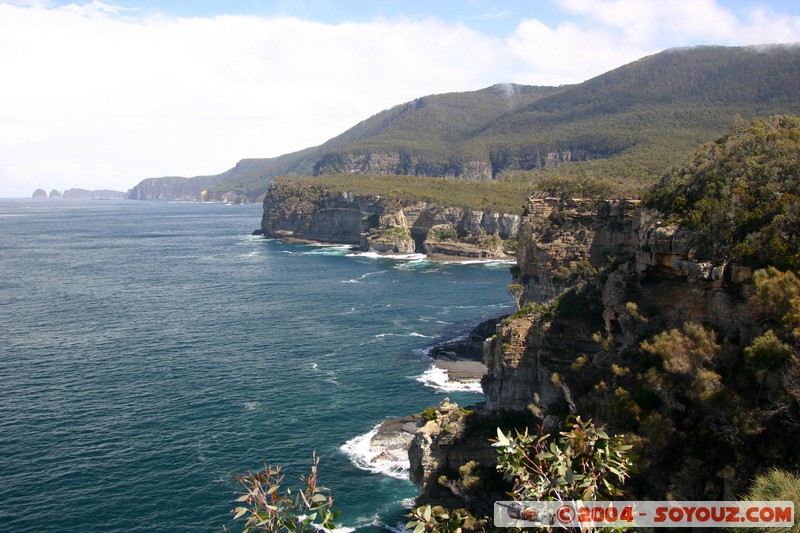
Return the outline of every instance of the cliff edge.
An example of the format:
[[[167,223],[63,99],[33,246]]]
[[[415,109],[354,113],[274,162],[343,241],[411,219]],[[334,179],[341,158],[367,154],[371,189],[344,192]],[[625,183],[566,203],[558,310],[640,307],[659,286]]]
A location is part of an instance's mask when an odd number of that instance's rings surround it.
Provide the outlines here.
[[[458,257],[511,259],[521,219],[519,215],[438,205],[421,202],[403,201],[387,197],[359,195],[322,186],[277,180],[265,196],[261,230],[266,237],[290,240],[304,240],[357,246],[363,252],[412,254],[417,253]]]
[[[639,472],[625,487],[632,499],[733,500],[743,493],[754,477],[772,467],[800,469],[800,321],[800,235],[800,181],[800,118],[782,116],[735,126],[731,134],[701,147],[688,162],[667,173],[643,204],[628,199],[600,200],[532,197],[521,222],[514,279],[509,287],[519,311],[499,323],[495,335],[483,345],[487,373],[481,382],[486,398],[460,425],[443,418],[439,428],[428,427],[413,440],[409,454],[423,503],[453,500],[477,513],[485,512],[480,504],[503,496],[486,439],[487,428],[537,427],[558,432],[567,416],[576,415],[606,425],[609,433],[624,434],[635,447]],[[465,471],[489,473],[477,483],[483,498],[464,495]]]

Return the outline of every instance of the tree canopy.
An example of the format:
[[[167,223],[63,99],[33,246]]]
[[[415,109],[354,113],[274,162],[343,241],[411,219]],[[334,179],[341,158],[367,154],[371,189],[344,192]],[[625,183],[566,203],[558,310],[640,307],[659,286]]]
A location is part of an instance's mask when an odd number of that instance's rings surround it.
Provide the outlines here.
[[[646,197],[646,204],[659,209],[674,221],[684,224],[697,232],[699,249],[702,257],[717,261],[736,261],[755,267],[775,266],[780,269],[800,270],[800,116],[779,115],[768,118],[757,118],[750,122],[740,121],[724,136],[713,142],[702,145],[685,163],[666,173]]]

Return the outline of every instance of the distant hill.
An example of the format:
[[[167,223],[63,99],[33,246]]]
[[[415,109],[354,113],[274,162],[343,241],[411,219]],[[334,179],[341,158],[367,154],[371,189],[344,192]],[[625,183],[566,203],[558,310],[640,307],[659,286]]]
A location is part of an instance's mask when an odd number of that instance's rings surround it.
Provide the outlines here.
[[[446,176],[468,179],[534,182],[545,178],[578,176],[609,181],[621,189],[636,192],[651,184],[666,169],[699,144],[723,134],[736,119],[777,114],[800,114],[800,45],[773,45],[754,47],[700,47],[668,50],[639,60],[582,83],[563,87],[541,87],[501,84],[477,91],[425,96],[374,115],[320,146],[273,158],[243,160],[224,174],[191,178],[151,178],[140,183],[129,193],[131,198],[167,198],[200,199],[203,190],[207,199],[256,200],[264,194],[273,178],[280,175],[348,174]]]

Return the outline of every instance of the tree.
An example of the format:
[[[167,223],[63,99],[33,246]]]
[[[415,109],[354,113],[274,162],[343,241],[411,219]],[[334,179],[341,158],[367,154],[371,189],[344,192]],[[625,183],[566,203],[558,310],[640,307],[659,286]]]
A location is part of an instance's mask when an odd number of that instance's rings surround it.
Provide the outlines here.
[[[674,220],[693,229],[701,256],[718,262],[735,261],[757,267],[800,268],[800,117],[783,115],[739,123],[726,135],[714,142],[703,145],[682,165],[665,174],[645,198],[646,205],[657,208]]]
[[[771,267],[756,271],[753,276],[755,291],[752,301],[757,318],[775,326],[779,334],[787,341],[800,343],[800,280],[792,271],[782,272],[776,268]]]

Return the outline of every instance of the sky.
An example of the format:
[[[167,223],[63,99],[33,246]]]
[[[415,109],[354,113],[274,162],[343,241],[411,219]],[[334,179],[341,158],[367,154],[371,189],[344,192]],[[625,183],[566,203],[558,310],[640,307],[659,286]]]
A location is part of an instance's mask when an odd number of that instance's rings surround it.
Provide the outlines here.
[[[0,0],[0,197],[30,197],[35,188],[64,190],[70,188],[127,190],[147,177],[208,175],[223,172],[243,158],[272,157],[320,144],[376,113],[424,95],[478,89],[498,83],[553,85],[577,83],[664,49],[708,44],[732,46],[800,42],[800,2],[749,0],[231,0],[110,0],[104,1]]]

